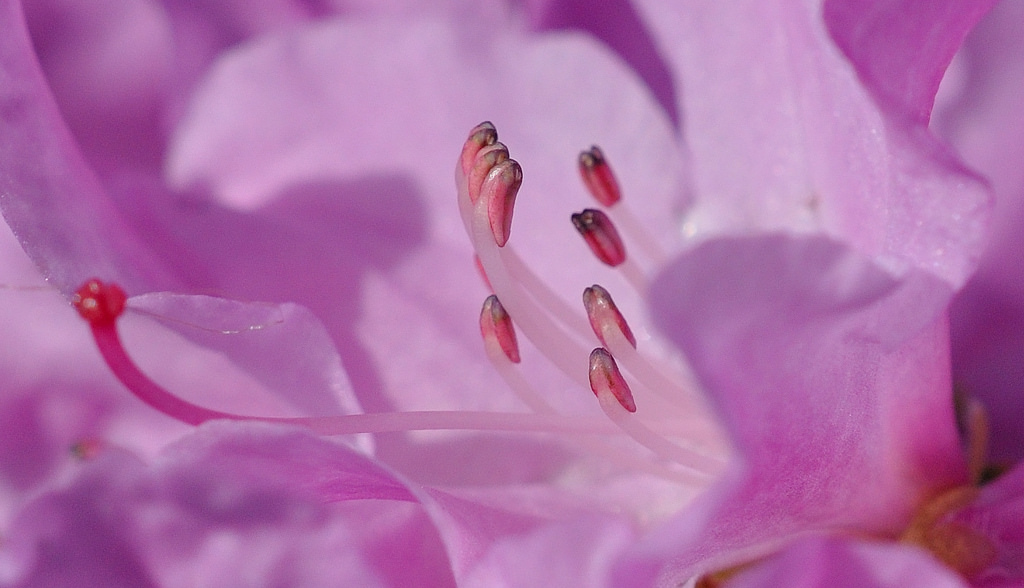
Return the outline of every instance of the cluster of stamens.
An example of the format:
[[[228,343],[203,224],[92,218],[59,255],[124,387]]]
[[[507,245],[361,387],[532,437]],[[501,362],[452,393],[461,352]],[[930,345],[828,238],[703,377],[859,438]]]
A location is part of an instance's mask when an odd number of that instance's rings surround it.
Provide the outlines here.
[[[571,379],[591,388],[605,414],[621,431],[655,454],[660,465],[708,479],[720,469],[725,454],[712,426],[699,431],[699,425],[711,424],[684,373],[675,366],[642,354],[632,330],[606,288],[596,284],[583,290],[583,308],[587,321],[536,275],[509,244],[513,208],[523,177],[521,169],[498,138],[494,126],[486,121],[473,129],[465,143],[456,170],[460,210],[486,283],[494,294],[487,298],[481,314],[481,331],[492,362],[524,402],[535,411],[551,413],[555,411],[518,371],[520,356],[514,323],[543,355]],[[625,241],[616,226],[619,218],[634,230],[624,233],[656,262],[664,255],[658,246],[638,234],[638,223],[623,205],[620,187],[603,152],[596,146],[580,154],[578,167],[585,189],[606,211],[593,207],[571,215],[571,221],[597,260],[620,271],[625,281],[642,293],[646,288],[647,278],[627,254]],[[640,415],[633,389],[638,385],[650,410]],[[589,357],[589,369],[584,377],[578,366],[583,357]],[[688,420],[689,427],[670,422],[673,418]],[[602,346],[588,351],[595,335]],[[626,368],[629,378],[619,369],[620,362]],[[703,445],[692,442],[703,438]]]
[[[724,464],[725,450],[710,419],[706,419],[677,368],[641,355],[635,336],[607,290],[595,284],[582,294],[585,318],[538,277],[509,245],[515,200],[523,181],[523,170],[499,141],[493,125],[485,122],[472,130],[459,158],[456,174],[460,212],[477,255],[477,263],[492,294],[484,303],[479,323],[488,356],[497,371],[532,412],[415,411],[292,418],[241,415],[209,409],[182,399],[144,375],[124,349],[117,328],[118,318],[131,307],[122,288],[93,279],[82,286],[72,299],[75,307],[89,324],[99,350],[114,374],[141,400],[165,414],[195,426],[215,418],[300,425],[326,435],[422,430],[493,430],[507,432],[536,432],[563,435],[625,465],[688,484],[707,482]],[[563,373],[594,392],[607,420],[559,412],[542,392],[536,391],[521,369],[516,327]],[[598,259],[620,271],[639,290],[646,285],[641,271],[628,257],[611,212],[589,209],[572,216],[573,223]],[[579,168],[584,184],[600,204],[617,210],[627,224],[636,222],[620,204],[620,189],[602,152],[596,147],[580,155]],[[604,438],[626,434],[655,454],[654,460],[637,460],[635,452],[625,452]],[[639,409],[633,391],[637,385],[643,392],[646,415]],[[656,257],[657,245],[639,245]],[[587,345],[596,335],[601,347]],[[619,362],[625,365],[629,378],[619,370]],[[579,368],[588,356],[589,370]],[[703,437],[704,446],[693,441]]]

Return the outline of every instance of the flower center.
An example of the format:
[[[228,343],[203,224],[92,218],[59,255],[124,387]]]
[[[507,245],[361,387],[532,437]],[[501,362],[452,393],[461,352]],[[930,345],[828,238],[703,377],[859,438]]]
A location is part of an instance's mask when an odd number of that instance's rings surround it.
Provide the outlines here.
[[[527,266],[509,245],[515,200],[523,180],[522,169],[498,140],[494,126],[484,122],[472,131],[459,158],[456,175],[460,211],[476,253],[478,266],[494,294],[485,300],[479,322],[487,353],[496,370],[532,412],[415,411],[300,418],[249,416],[213,410],[188,402],[157,384],[135,365],[120,341],[116,320],[131,307],[122,288],[93,279],[80,287],[71,302],[89,324],[95,341],[109,368],[130,391],[153,408],[193,426],[216,418],[300,425],[325,435],[427,430],[469,430],[559,434],[621,465],[691,486],[704,486],[723,469],[729,450],[684,367],[653,352],[647,341],[641,346],[607,290],[596,284],[583,291],[583,309],[571,307]],[[616,268],[639,293],[646,290],[647,278],[626,253],[626,243],[634,244],[652,260],[660,261],[665,255],[622,204],[619,187],[603,153],[596,147],[580,155],[579,168],[585,186],[609,211],[589,209],[572,216],[573,222],[598,259]],[[585,417],[556,410],[544,395],[536,390],[521,370],[516,326],[562,372],[583,387],[589,386],[606,418]],[[637,442],[642,447],[622,448],[623,435]],[[616,224],[629,228],[620,235]]]
[[[662,474],[707,482],[723,468],[728,451],[692,380],[680,365],[639,347],[632,330],[606,289],[596,284],[583,290],[583,307],[587,321],[536,275],[510,244],[513,209],[524,176],[518,163],[510,158],[507,147],[499,142],[495,127],[489,121],[474,127],[465,143],[455,172],[461,215],[487,286],[495,293],[486,300],[481,316],[481,329],[491,362],[525,404],[540,414],[557,413],[519,372],[520,353],[513,323],[542,354],[567,377],[593,390],[604,413],[620,430],[649,451]],[[656,262],[663,260],[664,252],[645,232],[623,203],[620,187],[603,152],[596,146],[580,154],[579,169],[584,185],[597,202],[609,210],[588,209],[572,215],[570,219],[598,261],[617,269],[636,292],[646,292],[649,280],[627,253],[627,241]],[[579,367],[589,357],[589,370],[586,378]]]

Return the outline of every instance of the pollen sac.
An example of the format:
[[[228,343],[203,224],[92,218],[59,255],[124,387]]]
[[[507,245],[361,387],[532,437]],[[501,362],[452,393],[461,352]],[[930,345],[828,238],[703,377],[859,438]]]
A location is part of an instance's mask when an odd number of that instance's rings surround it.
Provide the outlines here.
[[[622,314],[618,309],[607,290],[596,284],[585,289],[583,295],[583,301],[591,326],[602,344],[608,347],[607,336],[610,329],[616,329],[624,336],[634,349],[637,345],[635,337]]]
[[[583,211],[572,215],[571,219],[575,227],[597,258],[607,265],[615,267],[623,263],[627,257],[624,245],[613,223],[602,211],[594,209],[586,209]]]
[[[493,124],[488,121],[484,121],[471,130],[462,150],[460,157],[460,164],[463,175],[468,175],[472,167],[478,153],[481,149],[497,142],[497,131]]]
[[[627,412],[635,413],[637,408],[630,389],[618,368],[616,363],[610,353],[605,348],[595,348],[590,356],[589,379],[592,391],[600,399],[602,395],[610,393]]]
[[[493,348],[495,344],[512,363],[520,363],[521,360],[515,331],[510,317],[496,296],[492,294],[484,302],[480,317],[480,329],[486,346]]]
[[[578,161],[578,165],[582,180],[590,193],[600,204],[610,207],[617,203],[621,198],[621,192],[617,181],[601,150],[596,146],[592,146],[590,150],[581,152]]]
[[[510,159],[507,147],[499,141],[479,150],[468,172],[467,181],[467,187],[471,203],[475,203],[480,198],[483,183],[492,170],[498,165]]]
[[[523,174],[520,165],[514,160],[509,159],[500,163],[494,167],[484,180],[481,190],[481,197],[486,199],[488,221],[496,243],[500,247],[504,247],[509,239],[513,215],[514,203],[523,180]]]
[[[105,283],[97,279],[90,279],[78,289],[72,298],[72,303],[81,316],[93,326],[100,326],[113,324],[123,311],[127,300],[127,296],[123,289],[112,283]]]

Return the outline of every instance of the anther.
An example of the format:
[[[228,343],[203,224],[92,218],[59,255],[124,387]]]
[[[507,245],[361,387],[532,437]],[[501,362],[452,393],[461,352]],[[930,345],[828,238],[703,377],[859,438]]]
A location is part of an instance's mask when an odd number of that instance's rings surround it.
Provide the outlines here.
[[[522,170],[518,162],[510,159],[499,163],[488,173],[481,187],[481,197],[485,199],[489,224],[496,244],[500,247],[504,247],[509,238],[513,214],[514,203],[523,179]]]
[[[479,151],[483,148],[493,144],[497,141],[497,132],[495,127],[490,121],[485,121],[473,128],[470,132],[467,139],[464,144],[460,158],[460,163],[463,174],[468,175]]]
[[[77,459],[84,461],[93,459],[99,455],[103,448],[103,442],[95,438],[86,438],[71,445],[70,450],[71,455]]]
[[[521,363],[520,355],[515,331],[510,317],[496,296],[492,294],[485,301],[482,308],[480,318],[480,329],[486,346],[490,349],[499,349],[513,363]]]
[[[626,259],[625,247],[614,225],[604,212],[594,209],[587,209],[571,216],[572,222],[597,258],[609,266],[615,267],[623,263]]]
[[[623,335],[635,349],[637,345],[635,337],[622,314],[618,309],[607,290],[596,284],[585,289],[583,295],[583,301],[589,320],[594,332],[605,347],[610,347],[606,336],[610,329],[615,329]]]
[[[72,297],[72,303],[81,316],[94,326],[113,324],[123,311],[127,300],[127,294],[117,285],[112,283],[108,284],[94,278],[89,280],[78,289]]]
[[[590,357],[589,378],[592,391],[600,399],[603,394],[611,394],[625,410],[631,413],[636,412],[637,408],[631,390],[620,372],[614,359],[608,351],[603,348],[595,348],[591,353]]]
[[[578,165],[582,180],[590,193],[598,202],[605,206],[610,207],[617,203],[622,198],[619,186],[610,167],[607,163],[601,150],[596,146],[592,146],[590,150],[581,152],[578,161]]]
[[[476,203],[480,196],[483,182],[495,166],[509,159],[509,153],[507,147],[503,144],[498,142],[480,149],[467,175],[467,187],[471,203]]]

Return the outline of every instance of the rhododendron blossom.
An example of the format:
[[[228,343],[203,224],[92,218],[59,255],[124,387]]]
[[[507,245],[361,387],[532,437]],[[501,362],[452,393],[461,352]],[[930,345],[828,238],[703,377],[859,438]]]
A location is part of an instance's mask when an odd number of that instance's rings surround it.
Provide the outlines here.
[[[0,577],[6,586],[422,585],[431,586],[1010,586],[1024,575],[1019,529],[1022,470],[1007,461],[1015,436],[1000,424],[990,456],[985,364],[987,355],[957,351],[964,382],[954,402],[949,307],[985,252],[991,197],[984,158],[966,142],[967,165],[929,129],[938,83],[963,40],[993,2],[878,0],[576,3],[572,1],[377,3],[112,1],[95,8],[0,0],[0,207],[11,233],[4,236],[3,315],[13,353],[2,363]],[[952,141],[972,128],[970,92],[948,78],[937,127]],[[956,333],[969,332],[973,314],[953,314]],[[955,308],[972,308],[969,286]]]

